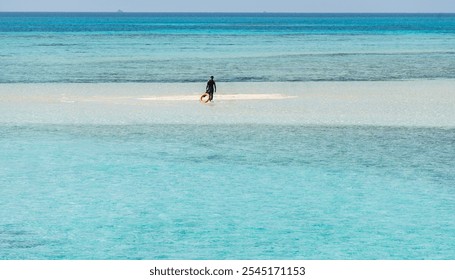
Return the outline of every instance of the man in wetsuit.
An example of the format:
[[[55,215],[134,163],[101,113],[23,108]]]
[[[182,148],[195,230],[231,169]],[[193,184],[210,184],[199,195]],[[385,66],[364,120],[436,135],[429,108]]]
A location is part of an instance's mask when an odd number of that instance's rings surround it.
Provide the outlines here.
[[[209,81],[207,82],[206,91],[209,95],[209,101],[212,101],[213,99],[213,93],[216,92],[216,84],[214,80],[214,76],[211,76]]]

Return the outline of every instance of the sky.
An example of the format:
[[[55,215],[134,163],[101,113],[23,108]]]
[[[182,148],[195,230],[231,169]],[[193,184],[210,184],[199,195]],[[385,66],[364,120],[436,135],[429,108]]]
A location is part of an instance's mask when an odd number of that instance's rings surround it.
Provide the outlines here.
[[[450,12],[455,13],[455,0],[226,0],[222,1],[216,0],[0,0],[0,11],[63,11],[73,12],[77,11],[84,12],[114,12],[118,10],[122,10],[126,12],[265,12],[377,12]]]

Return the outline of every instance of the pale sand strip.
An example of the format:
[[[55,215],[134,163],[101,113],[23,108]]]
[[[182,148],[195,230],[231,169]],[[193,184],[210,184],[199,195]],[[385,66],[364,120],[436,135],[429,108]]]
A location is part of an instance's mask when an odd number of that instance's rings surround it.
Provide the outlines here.
[[[214,102],[206,104],[199,102],[201,84],[0,84],[0,124],[22,124],[35,123],[58,124],[243,124],[344,125],[408,126],[455,128],[455,80],[436,80],[426,81],[413,81],[361,82],[305,82],[283,83],[220,83],[220,91],[214,95]]]
[[[278,100],[292,98],[297,98],[297,96],[292,96],[281,94],[215,94],[215,99],[223,101],[236,100]],[[152,96],[137,98],[138,100],[153,101],[196,101],[200,99],[200,95],[172,95],[168,96]]]

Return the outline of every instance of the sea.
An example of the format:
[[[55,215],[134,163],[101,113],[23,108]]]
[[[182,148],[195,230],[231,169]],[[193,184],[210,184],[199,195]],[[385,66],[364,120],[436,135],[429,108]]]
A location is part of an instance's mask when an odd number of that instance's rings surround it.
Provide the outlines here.
[[[455,77],[455,14],[361,14],[187,13],[0,13],[0,178],[0,260],[161,260],[273,260],[278,259],[301,260],[446,260],[455,259],[455,132],[453,116],[438,109],[455,105],[443,101],[434,108],[427,108],[425,101],[410,103],[408,86],[402,88],[404,107],[417,104],[430,115],[440,115],[437,123],[413,122],[412,117],[396,124],[392,119],[378,123],[326,122],[322,124],[305,122],[305,105],[309,98],[296,90],[315,85],[332,94],[319,102],[329,104],[339,89],[365,83],[377,91],[386,93],[389,85],[406,84],[427,85],[430,93],[435,83],[453,85]],[[266,87],[294,97],[285,101],[264,100],[243,102],[216,100],[210,105],[179,101],[164,102],[162,107],[116,102],[114,108],[99,101],[113,96],[116,86],[133,95],[136,88],[153,88],[156,95],[163,88],[184,92],[189,85],[203,89],[210,75],[215,75],[219,93],[235,86],[239,94]],[[48,101],[42,94],[56,90],[72,89],[73,98],[81,90],[79,99],[59,104]],[[200,110],[204,122],[189,118],[191,110]],[[97,95],[96,102],[78,107],[88,95]],[[366,110],[360,118],[369,118]]]
[[[198,13],[194,14],[88,13],[0,13],[0,83],[61,83],[140,82],[175,83],[204,81],[212,74],[222,82],[342,81],[374,81],[408,79],[426,79],[455,78],[455,14],[222,14]]]

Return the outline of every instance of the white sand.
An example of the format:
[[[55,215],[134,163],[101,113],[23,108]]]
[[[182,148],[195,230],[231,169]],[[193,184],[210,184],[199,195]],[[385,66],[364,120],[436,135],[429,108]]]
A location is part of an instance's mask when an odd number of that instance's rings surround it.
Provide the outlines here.
[[[226,124],[247,123],[306,125],[365,125],[396,126],[455,127],[455,80],[434,80],[429,81],[357,82],[259,83],[226,83],[218,82],[218,91],[214,97],[214,102],[205,104],[198,101],[205,84],[0,84],[0,123],[16,124],[37,123],[75,124],[144,124],[151,123]]]
[[[215,94],[217,101],[238,100],[275,100],[291,98],[295,98],[298,96],[291,96],[280,94]],[[153,96],[137,98],[140,100],[153,101],[197,101],[200,99],[200,95],[196,95],[181,95],[159,96]]]

